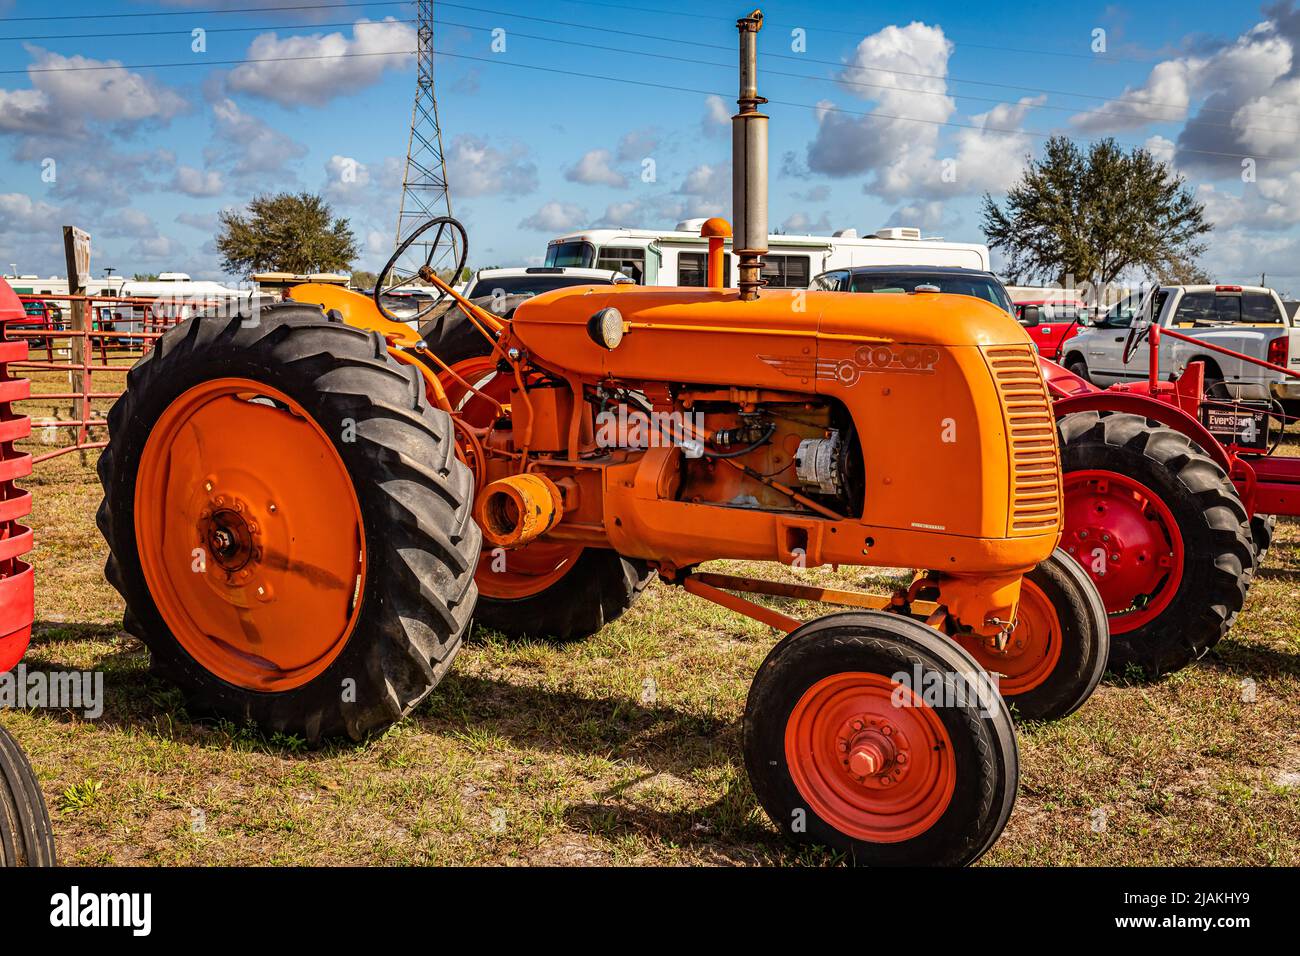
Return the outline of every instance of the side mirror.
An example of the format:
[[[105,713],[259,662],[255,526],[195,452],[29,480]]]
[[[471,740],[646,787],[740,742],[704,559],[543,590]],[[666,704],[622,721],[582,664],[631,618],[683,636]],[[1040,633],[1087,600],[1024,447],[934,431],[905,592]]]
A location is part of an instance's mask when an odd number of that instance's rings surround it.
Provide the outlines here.
[[[1021,326],[1030,327],[1038,326],[1041,320],[1041,311],[1039,306],[1035,305],[1027,305],[1022,307],[1019,319]]]

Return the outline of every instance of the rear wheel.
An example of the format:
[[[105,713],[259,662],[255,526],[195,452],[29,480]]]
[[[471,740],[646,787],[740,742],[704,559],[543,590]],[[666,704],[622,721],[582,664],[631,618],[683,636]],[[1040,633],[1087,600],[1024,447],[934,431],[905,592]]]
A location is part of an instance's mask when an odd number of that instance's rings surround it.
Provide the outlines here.
[[[55,853],[51,825],[43,795],[33,770],[15,741],[4,729],[0,727],[0,867],[55,866]]]
[[[1224,635],[1242,604],[1256,562],[1246,512],[1227,474],[1183,434],[1135,415],[1083,412],[1065,415],[1059,422],[1066,524],[1061,546],[1077,561],[1095,584],[1109,615],[1112,670],[1134,665],[1149,676],[1179,669],[1201,656]]]
[[[1271,546],[1274,536],[1277,517],[1273,515],[1256,514],[1251,518],[1250,525],[1252,537],[1255,546],[1257,567],[1262,565],[1265,557]]]
[[[1098,686],[1107,664],[1110,642],[1106,611],[1096,588],[1081,567],[1060,548],[1023,578],[1017,621],[1003,651],[974,636],[957,636],[957,640],[988,672],[999,674],[999,690],[1018,715],[1029,719],[1052,720],[1061,718],[1080,708]]]
[[[285,304],[262,309],[259,316],[191,319],[166,334],[130,372],[126,390],[109,414],[110,442],[98,463],[105,494],[97,519],[111,551],[106,574],[126,601],[125,628],[149,646],[154,669],[180,686],[194,710],[312,739],[345,734],[355,739],[401,718],[427,695],[450,667],[473,610],[480,534],[471,517],[473,478],[456,456],[449,417],[427,403],[417,370],[391,362],[383,339],[327,318],[315,306]]]
[[[621,616],[635,601],[652,579],[653,571],[644,561],[626,558],[613,551],[542,539],[520,548],[484,550],[475,573],[479,591],[475,622],[513,637],[534,637],[559,641],[577,640],[591,635]],[[465,424],[477,428],[488,428],[500,414],[498,406],[508,404],[513,378],[498,371],[483,336],[473,329],[473,337],[466,335],[463,314],[454,309],[461,322],[445,320],[446,346],[432,341],[429,349],[451,368],[439,376],[449,400]]]
[[[855,611],[831,614],[799,627],[782,640],[763,662],[750,688],[743,728],[745,763],[756,797],[776,826],[794,841],[821,844],[847,853],[853,863],[869,865],[964,865],[976,861],[1002,833],[1015,801],[1019,759],[1009,713],[987,675],[963,650],[916,621],[879,611]]]

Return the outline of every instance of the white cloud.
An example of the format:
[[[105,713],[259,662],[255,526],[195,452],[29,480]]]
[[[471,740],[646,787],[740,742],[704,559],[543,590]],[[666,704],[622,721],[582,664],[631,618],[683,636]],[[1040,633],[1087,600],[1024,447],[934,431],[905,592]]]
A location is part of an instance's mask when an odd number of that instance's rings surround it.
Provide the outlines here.
[[[721,197],[729,194],[732,187],[730,162],[717,164],[700,164],[690,170],[677,191],[686,195],[709,197]]]
[[[564,178],[569,181],[589,185],[605,185],[620,188],[627,186],[627,178],[623,174],[612,168],[613,156],[608,149],[594,149],[585,153],[575,165],[565,171]]]
[[[281,36],[274,33],[261,34],[251,42],[246,59],[262,61],[242,64],[232,70],[226,81],[229,89],[268,99],[285,106],[324,106],[336,97],[349,95],[378,81],[386,70],[409,68],[415,57],[396,54],[415,52],[417,40],[414,28],[390,17],[380,21],[358,20],[353,27],[351,39],[341,33]]]
[[[324,165],[326,176],[323,192],[329,200],[344,203],[355,202],[367,195],[371,181],[371,175],[368,167],[355,158],[334,154]]]
[[[522,195],[535,191],[538,185],[537,167],[527,159],[527,150],[517,144],[504,151],[490,145],[485,140],[473,135],[463,134],[454,138],[445,154],[450,188],[458,195],[467,197],[502,194],[509,195]]]
[[[224,191],[224,182],[219,170],[201,170],[181,164],[177,169],[171,184],[172,190],[194,197],[209,197],[218,195]]]
[[[619,162],[626,162],[641,161],[655,151],[659,143],[658,135],[651,129],[632,130],[621,138],[617,151],[617,158]]]
[[[587,224],[588,219],[587,212],[576,204],[551,201],[546,203],[532,215],[522,220],[519,224],[521,228],[553,233],[569,231]]]
[[[701,130],[707,137],[721,137],[730,129],[732,114],[723,98],[715,94],[709,94],[705,100],[705,111],[701,121]]]
[[[804,211],[796,211],[784,220],[780,227],[780,232],[788,234],[799,234],[822,235],[828,234],[834,230],[827,213],[823,212],[821,216],[815,221]]]
[[[1097,107],[1074,115],[1070,121],[1074,127],[1086,133],[1116,132],[1144,127],[1152,123],[1179,122],[1187,118],[1194,81],[1203,66],[1202,61],[1189,59],[1160,62],[1152,69],[1145,83],[1140,88],[1127,87],[1120,96]]]
[[[286,164],[307,154],[307,148],[257,117],[244,112],[231,98],[219,98],[212,103],[214,126],[213,143],[204,154],[210,164],[226,163],[236,177],[260,177],[264,175],[283,175]]]

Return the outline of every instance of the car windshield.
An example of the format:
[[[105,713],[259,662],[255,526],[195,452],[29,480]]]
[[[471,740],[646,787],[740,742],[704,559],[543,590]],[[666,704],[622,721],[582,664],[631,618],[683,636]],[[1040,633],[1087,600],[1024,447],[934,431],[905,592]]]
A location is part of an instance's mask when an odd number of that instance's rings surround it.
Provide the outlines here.
[[[565,267],[588,268],[593,266],[595,251],[594,247],[591,243],[580,241],[552,242],[548,247],[546,258],[544,263],[545,267]]]
[[[1014,314],[1014,308],[1003,286],[995,278],[974,274],[954,274],[919,272],[915,273],[899,272],[872,272],[854,274],[851,278],[849,292],[892,293],[916,292],[919,287],[929,292],[936,288],[943,293],[963,295],[979,298],[998,306],[1009,314]]]
[[[556,289],[584,285],[597,285],[610,284],[608,279],[583,276],[539,274],[541,275],[517,275],[481,278],[474,285],[466,298],[473,298],[497,294],[497,289],[503,295],[522,294],[539,294]]]

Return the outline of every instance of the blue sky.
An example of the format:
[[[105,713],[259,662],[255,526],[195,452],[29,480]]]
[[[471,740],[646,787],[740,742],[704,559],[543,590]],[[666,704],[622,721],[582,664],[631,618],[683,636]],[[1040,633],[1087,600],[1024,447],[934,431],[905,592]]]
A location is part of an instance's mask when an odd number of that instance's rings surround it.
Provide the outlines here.
[[[1300,289],[1300,57],[1292,73],[1293,47],[1300,48],[1300,13],[1282,3],[977,3],[915,2],[768,2],[760,44],[760,86],[771,103],[771,224],[795,233],[912,224],[954,240],[981,241],[977,200],[986,189],[998,197],[1047,133],[1063,132],[1083,142],[1106,135],[1155,149],[1195,186],[1217,226],[1203,264],[1222,282],[1267,274],[1280,289]],[[70,0],[60,3],[0,0],[0,270],[62,273],[61,224],[80,224],[94,236],[94,266],[129,273],[176,269],[213,277],[220,271],[211,241],[217,213],[263,191],[321,190],[351,222],[364,249],[356,267],[377,268],[391,251],[415,80],[412,56],[375,54],[414,49],[413,3],[334,4],[344,0]],[[550,237],[574,227],[601,224],[665,227],[691,215],[730,214],[729,117],[735,101],[735,17],[750,9],[736,2],[470,0],[437,4],[438,92],[454,211],[469,227],[473,265],[516,265],[537,261]],[[309,5],[315,9],[220,13],[236,7]],[[205,51],[194,51],[194,30],[204,30]],[[496,29],[504,30],[504,50],[492,48]],[[342,52],[367,55],[299,60]]]

